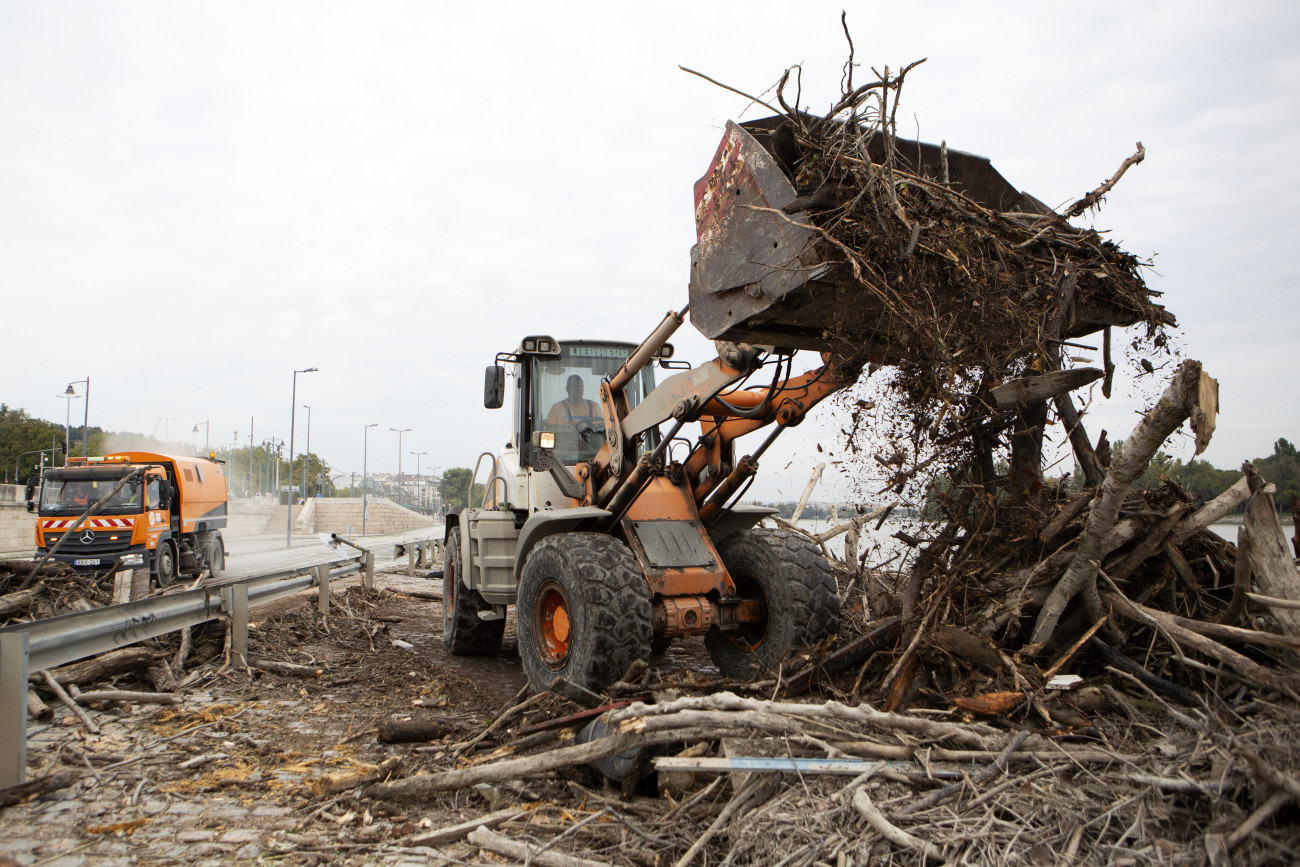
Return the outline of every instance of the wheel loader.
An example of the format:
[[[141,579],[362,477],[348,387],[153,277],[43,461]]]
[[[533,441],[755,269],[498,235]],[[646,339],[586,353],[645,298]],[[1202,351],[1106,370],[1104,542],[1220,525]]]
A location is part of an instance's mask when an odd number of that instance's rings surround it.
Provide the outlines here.
[[[664,650],[677,636],[700,635],[722,675],[743,680],[775,667],[792,651],[828,640],[838,629],[839,603],[832,572],[821,551],[801,534],[757,525],[775,510],[738,503],[764,452],[781,432],[800,423],[815,404],[856,380],[861,363],[830,357],[823,334],[840,301],[801,213],[780,217],[797,196],[771,149],[771,125],[729,124],[708,172],[695,186],[697,230],[688,308],[668,314],[641,344],[526,336],[514,351],[498,353],[486,372],[484,406],[501,408],[509,380],[513,409],[510,444],[499,454],[481,454],[472,479],[487,465],[482,504],[447,517],[444,581],[444,643],[453,654],[487,654],[501,646],[508,605],[514,605],[519,651],[530,685],[540,692],[562,678],[594,691],[618,680],[633,661]],[[669,338],[689,315],[693,325],[716,343],[717,357],[693,369],[674,359]],[[770,431],[748,454],[737,455],[737,438],[770,426]],[[820,365],[796,374],[794,354],[802,349],[821,353]],[[670,373],[656,383],[656,368]]]

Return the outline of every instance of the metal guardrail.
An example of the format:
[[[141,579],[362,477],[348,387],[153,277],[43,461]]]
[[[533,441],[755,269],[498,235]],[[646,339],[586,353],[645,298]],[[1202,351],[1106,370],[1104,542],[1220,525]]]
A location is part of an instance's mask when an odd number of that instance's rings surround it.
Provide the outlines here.
[[[313,566],[299,566],[269,571],[213,586],[194,589],[101,608],[11,625],[0,629],[0,787],[22,783],[25,777],[27,725],[27,693],[29,672],[51,668],[229,615],[232,623],[231,651],[247,659],[249,605],[258,605],[317,586],[319,611],[328,613],[331,581],[360,571],[366,589],[374,588],[374,550],[359,550]],[[408,570],[413,574],[417,552],[421,561],[441,540],[408,541],[395,547],[394,557],[408,553]]]

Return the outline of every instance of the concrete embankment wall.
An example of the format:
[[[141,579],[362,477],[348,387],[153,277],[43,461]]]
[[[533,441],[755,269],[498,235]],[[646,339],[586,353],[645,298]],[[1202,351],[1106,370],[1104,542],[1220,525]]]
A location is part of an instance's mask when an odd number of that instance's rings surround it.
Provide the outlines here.
[[[0,485],[0,558],[9,555],[18,555],[29,556],[34,550],[34,514],[27,512],[23,501],[24,487],[15,485]]]
[[[306,506],[293,506],[294,534],[332,533],[360,535],[362,531],[362,500],[357,499],[319,499]],[[34,529],[35,515],[26,511],[22,486],[0,485],[0,556],[31,556],[34,551]],[[267,534],[283,534],[286,530],[286,507],[269,500],[237,498],[230,500],[226,535],[233,537]],[[369,518],[365,522],[366,534],[373,535],[401,533],[433,525],[435,521],[428,516],[407,509],[385,498],[369,498]]]

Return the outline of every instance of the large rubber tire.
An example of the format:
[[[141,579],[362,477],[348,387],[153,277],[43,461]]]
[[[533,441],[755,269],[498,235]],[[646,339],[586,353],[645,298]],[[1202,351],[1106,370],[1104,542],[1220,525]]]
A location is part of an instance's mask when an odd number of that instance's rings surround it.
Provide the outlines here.
[[[742,598],[759,601],[766,617],[759,622],[742,624],[739,630],[725,632],[714,626],[705,636],[706,649],[724,677],[747,680],[775,668],[792,651],[817,644],[833,636],[838,628],[840,606],[835,581],[828,562],[817,547],[806,537],[788,530],[760,528],[742,531],[727,537],[716,547]]]
[[[556,534],[543,539],[530,553],[522,571],[516,610],[516,625],[523,670],[535,692],[544,691],[557,675],[597,693],[620,678],[635,659],[649,659],[652,636],[650,591],[635,556],[622,542],[606,534],[574,532]]]
[[[178,576],[178,568],[177,554],[174,544],[170,539],[160,543],[155,552],[155,567],[154,572],[158,586],[164,588],[171,586],[176,580]]]
[[[461,580],[463,569],[460,537],[461,531],[458,527],[452,529],[447,537],[443,581],[443,643],[452,654],[463,656],[488,655],[500,651],[506,619],[484,620],[477,615],[479,611],[493,608],[477,590],[469,589]]]

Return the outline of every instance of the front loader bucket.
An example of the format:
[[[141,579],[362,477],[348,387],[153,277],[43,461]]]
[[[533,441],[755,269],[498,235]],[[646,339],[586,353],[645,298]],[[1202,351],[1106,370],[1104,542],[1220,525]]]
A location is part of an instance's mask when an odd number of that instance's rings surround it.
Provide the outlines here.
[[[864,294],[851,284],[842,267],[843,257],[812,225],[807,211],[798,209],[797,192],[787,175],[798,156],[797,147],[781,116],[737,124],[730,121],[709,170],[695,185],[697,244],[693,249],[690,287],[691,321],[707,338],[799,349],[826,350],[825,332],[846,304],[860,304]],[[951,186],[993,210],[1045,214],[1050,212],[1041,202],[1015,189],[982,157],[949,150],[946,158]],[[929,177],[940,176],[942,160],[940,146],[895,139],[897,165],[904,170]],[[868,145],[868,153],[876,163],[884,158],[882,141],[878,135]]]

